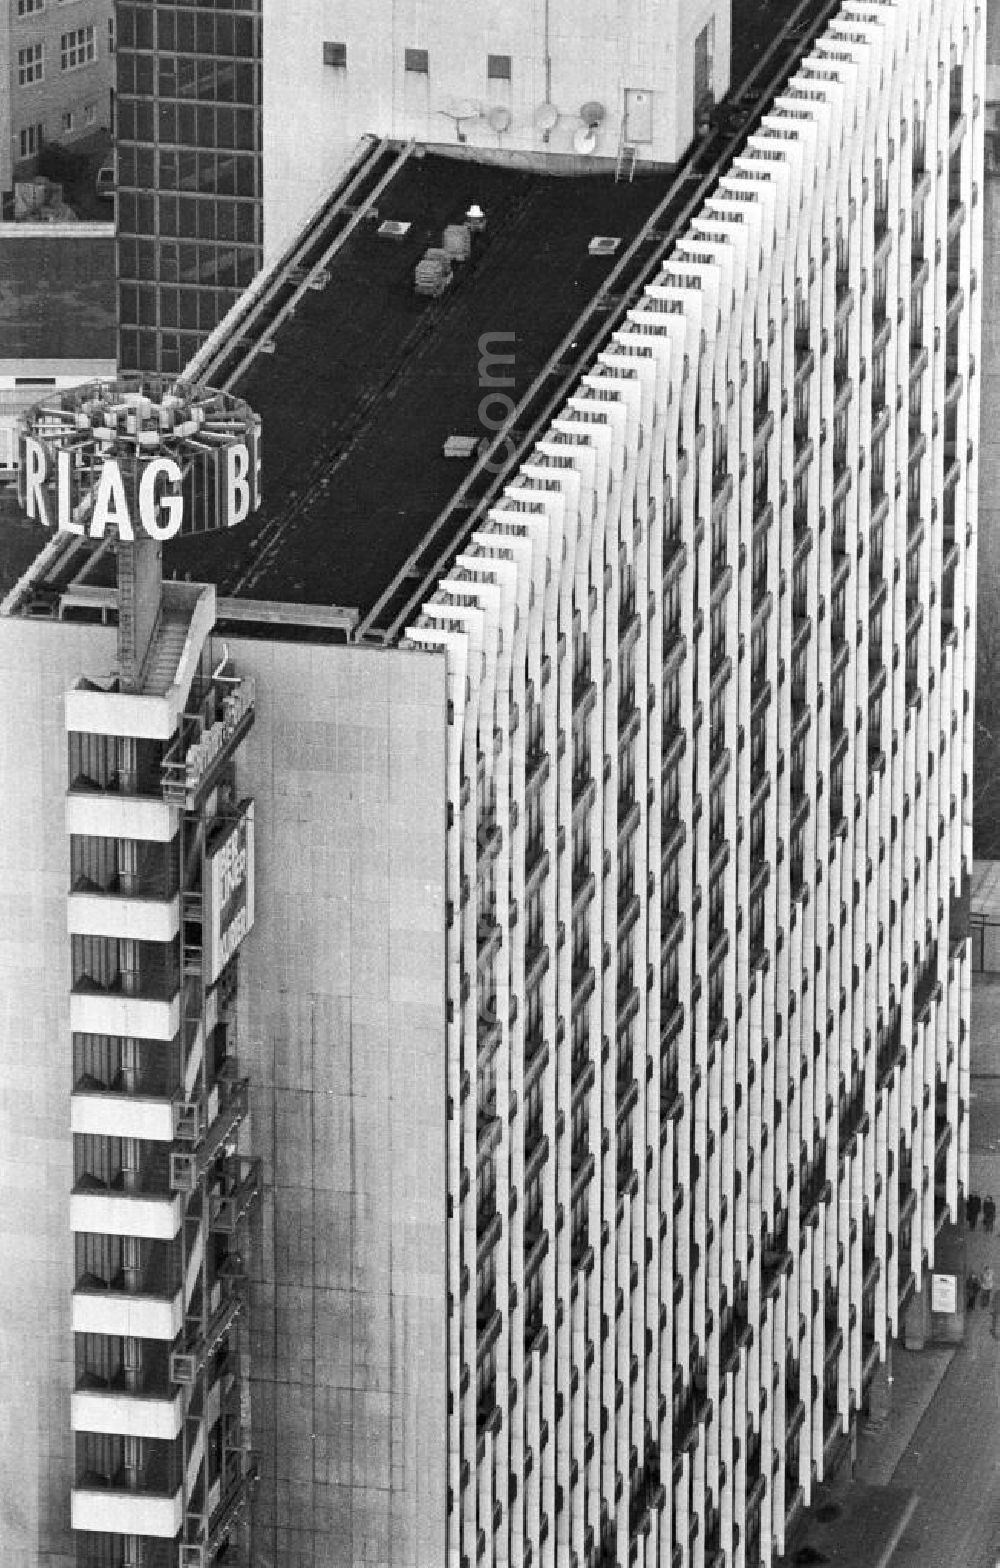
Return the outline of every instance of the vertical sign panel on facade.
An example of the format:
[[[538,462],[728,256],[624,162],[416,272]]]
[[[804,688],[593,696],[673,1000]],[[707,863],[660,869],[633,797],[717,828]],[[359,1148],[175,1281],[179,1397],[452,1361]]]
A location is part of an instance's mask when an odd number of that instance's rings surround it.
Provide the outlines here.
[[[248,801],[239,819],[210,851],[206,872],[205,899],[205,926],[208,944],[206,984],[213,985],[254,924],[254,803]]]

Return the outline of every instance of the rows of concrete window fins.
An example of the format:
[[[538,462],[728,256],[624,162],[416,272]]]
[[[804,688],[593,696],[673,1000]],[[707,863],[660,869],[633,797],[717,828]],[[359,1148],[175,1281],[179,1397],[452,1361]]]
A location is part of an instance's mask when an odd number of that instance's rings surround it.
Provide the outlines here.
[[[869,571],[873,595],[873,618],[870,643],[880,656],[869,675],[868,744],[869,764],[874,773],[885,767],[883,697],[886,677],[882,659],[881,609],[886,589],[883,567],[886,528],[891,502],[885,485],[886,403],[886,349],[893,328],[887,313],[887,270],[893,237],[889,230],[885,182],[876,174],[873,210],[876,259],[871,290],[873,354],[870,391],[873,427],[877,431],[870,450],[872,522],[868,543]],[[955,447],[956,402],[961,384],[957,324],[962,309],[960,237],[964,217],[960,195],[963,122],[960,115],[961,67],[952,76],[952,141],[949,150],[948,318],[946,346],[948,383],[945,405],[944,531],[947,548],[941,586],[942,665],[949,645],[957,643],[959,630],[953,623],[954,579],[962,558],[961,543],[955,539],[955,496],[962,470],[962,455]],[[923,323],[923,288],[928,275],[923,263],[923,199],[928,189],[923,166],[924,140],[921,122],[914,120],[912,140],[914,200],[911,248],[914,267],[910,321],[909,420],[916,457],[910,466],[908,485],[907,618],[906,661],[908,705],[917,699],[917,593],[916,550],[924,530],[920,491],[920,466],[924,403],[923,372],[928,360]],[[679,904],[679,855],[685,829],[678,817],[679,781],[683,742],[670,722],[680,709],[679,680],[674,653],[680,633],[679,567],[683,564],[683,548],[677,535],[677,551],[669,559],[664,581],[664,760],[673,759],[664,771],[662,841],[664,848],[662,916],[666,947],[682,919]],[[810,380],[820,350],[810,339],[807,293],[803,286],[796,294],[796,363],[794,380],[796,457],[794,516],[796,536],[796,570],[792,588],[796,620],[792,675],[793,701],[804,705],[804,676],[800,668],[808,635],[804,573],[806,550],[803,545],[811,533],[806,497],[806,476],[812,445],[808,437]],[[848,384],[848,319],[858,293],[850,279],[850,242],[846,224],[840,223],[836,238],[837,314],[833,331],[837,404],[834,421],[834,476],[846,470],[847,421],[854,390]],[[848,505],[846,485],[835,485],[832,522],[834,555],[837,563],[831,597],[834,649],[845,649],[833,667],[831,691],[831,729],[834,737],[844,733],[844,693],[847,649],[844,588],[850,567],[847,552]],[[677,1039],[684,1023],[675,947],[664,965],[662,988],[663,1046],[661,1060],[663,1079],[662,1102],[665,1118],[678,1115],[684,1092],[678,1081]],[[526,1164],[541,1141],[541,1097],[533,1065],[548,1054],[539,1033],[541,1007],[540,978],[526,992],[526,1040],[536,1045],[527,1049],[523,1107]],[[755,610],[766,589],[768,531],[774,520],[768,504],[768,442],[766,437],[755,454],[754,493],[760,524],[754,528],[752,590]],[[793,743],[791,767],[794,808],[790,853],[793,891],[804,892],[806,881],[802,850],[805,822],[811,807],[804,776],[805,749],[800,735]],[[912,1287],[911,1226],[917,1197],[912,1187],[908,1139],[902,1138],[897,1179],[899,1185],[898,1284],[902,1294]],[[587,1118],[578,1111],[595,1077],[589,1042],[574,1038],[573,1059],[575,1065],[572,1124],[574,1170],[591,1170],[592,1154],[585,1146]],[[767,699],[764,693],[764,638],[758,639],[752,651],[751,688],[755,699],[750,741],[752,788],[764,763]],[[842,1074],[839,1122],[842,1150],[850,1146],[865,1120],[861,1061],[854,1051],[849,1080]],[[901,1034],[902,1005],[894,998],[889,1019],[879,1018],[877,1042],[869,1042],[877,1051],[880,1092],[891,1082],[895,1065],[906,1057]],[[867,1376],[873,1368],[874,1324],[874,1288],[879,1266],[875,1255],[874,1216],[866,1212],[863,1230],[863,1271],[866,1284],[863,1324]],[[800,1174],[802,1224],[819,1220],[822,1200],[829,1191],[827,1172],[830,1163],[824,1140],[817,1137],[818,1154]],[[526,948],[530,953],[540,946],[541,899],[532,875],[542,863],[548,849],[541,837],[539,830],[528,830],[525,860],[525,887],[535,889],[534,904],[528,902]],[[730,1348],[728,1362],[754,1328],[746,1320],[746,1285],[738,1283],[735,1302],[722,1304],[719,1333]],[[541,1219],[541,1172],[535,1172],[526,1194],[526,1263],[537,1262]],[[915,952],[917,1012],[923,1012],[937,986],[938,951],[931,942],[923,953]],[[674,1396],[681,1406],[674,1424],[679,1450],[700,1409],[696,1391],[702,1368],[694,1367],[689,1388]],[[583,1267],[592,1255],[588,1234],[586,1204],[574,1204],[569,1236],[574,1268]],[[488,1249],[478,1273],[479,1321],[491,1322],[496,1314],[493,1250]],[[573,742],[574,784],[582,793],[590,777],[588,726],[574,718]],[[839,831],[844,819],[843,756],[834,744],[829,809],[831,832]],[[525,1311],[526,1341],[533,1345],[544,1332],[537,1274],[525,1273],[525,1292],[532,1309]],[[590,835],[573,825],[573,886],[575,891],[593,883],[587,853]],[[829,1397],[831,1436],[839,1427],[837,1360],[843,1349],[834,1334],[827,1353],[826,1391]],[[497,1037],[494,1031],[480,1060],[479,1101],[495,1112],[496,1094],[493,1054]],[[759,351],[755,371],[755,425],[762,427],[772,410],[765,355]],[[941,1084],[934,1103],[936,1136],[935,1174],[939,1175],[950,1135]],[[620,709],[626,734],[634,705],[634,661],[629,671],[627,651],[619,673]],[[722,963],[709,972],[710,1026],[713,1036],[723,1025]],[[713,509],[713,569],[724,570],[728,519],[725,505]],[[577,918],[574,900],[573,973],[588,974],[587,920]],[[629,873],[631,840],[627,835],[619,854],[619,907],[628,922],[631,899]],[[634,1045],[627,1030],[619,1037],[620,1105],[628,1099]],[[480,1408],[488,1417],[494,1409],[495,1367],[487,1356],[478,1363],[481,1388]],[[751,899],[749,916],[752,952],[761,956],[764,937],[763,893]],[[711,943],[725,931],[721,876],[709,891]],[[576,638],[574,688],[588,694],[591,687],[584,633]],[[788,1214],[778,1215],[763,1250],[774,1260],[783,1260],[787,1248],[781,1244]],[[710,657],[714,671],[725,658],[725,618],[713,616]],[[626,1186],[634,1168],[626,1109],[624,1137],[619,1134],[620,1178]],[[527,750],[539,764],[540,706],[529,707]],[[724,837],[725,823],[720,786],[710,802],[710,833]],[[626,794],[634,785],[634,760],[628,739],[619,757],[619,777],[626,780]],[[751,859],[758,861],[763,840],[763,807],[751,816]],[[712,712],[708,741],[714,754],[722,748],[722,690],[718,710]],[[488,1153],[480,1168],[478,1191],[485,1195],[495,1191],[496,1175]],[[659,1477],[654,1446],[647,1431],[646,1463],[636,1465],[635,1474]],[[618,622],[628,628],[634,613],[634,598],[628,598],[628,570]],[[479,880],[480,909],[490,909],[490,869]],[[831,1325],[838,1322],[836,1290],[827,1282],[827,1317]],[[631,954],[620,970],[620,999],[631,989]],[[480,843],[495,830],[487,806],[480,819]],[[494,1209],[486,1202],[482,1209],[485,1221],[480,1233],[486,1240]],[[798,1454],[798,1425],[787,1440],[789,1460]],[[936,1217],[944,1214],[943,1183],[939,1182],[935,1200]],[[712,1536],[718,1513],[709,1506],[706,1514],[708,1535]],[[716,454],[715,471],[725,480],[725,451]],[[786,1387],[797,1391],[798,1375],[789,1375]],[[631,797],[619,812],[619,820],[627,820]],[[684,1193],[679,1171],[675,1176],[675,1192]],[[628,952],[627,935],[619,947],[620,956]],[[789,1350],[790,1374],[798,1367]],[[716,422],[716,439],[722,433],[721,420]],[[748,1494],[757,1490],[748,1476]],[[583,916],[593,891],[584,898]],[[750,1440],[759,1447],[760,1433]],[[528,813],[532,811],[529,782]],[[596,1539],[592,1528],[587,1539]]]
[[[242,1299],[244,1270],[236,1205],[240,1175],[222,1148],[207,1172],[208,1216],[202,1213],[200,1184],[191,1187],[180,1230],[172,1239],[76,1230],[74,1291],[97,1304],[124,1296],[182,1300],[180,1333],[172,1340],[96,1331],[75,1332],[75,1389],[78,1394],[110,1394],[169,1402],[180,1392],[188,1415],[197,1415],[197,1399],[184,1397],[192,1358],[203,1368],[204,1388],[221,1389],[218,1412],[205,1432],[204,1456],[193,1479],[190,1421],[175,1439],[76,1429],[75,1485],[160,1499],[183,1492],[187,1518],[207,1514],[212,1497],[233,1495],[244,1484],[237,1342],[229,1327],[221,1329],[202,1350],[199,1336],[207,1319],[220,1324],[236,1294]],[[197,995],[192,966],[201,949],[200,896],[197,878],[201,838],[183,848],[182,834],[164,842],[70,834],[70,893],[169,902],[183,889],[184,917],[177,938],[164,942],[75,934],[71,938],[73,992],[184,1001],[180,1029],[171,1041],[73,1032],[73,1094],[122,1096],[123,1116],[130,1096],[162,1101],[173,1109],[175,1138],[171,1142],[107,1133],[74,1133],[74,1195],[169,1200],[186,1187],[183,1162],[190,1159],[192,1129],[175,1112],[188,1107],[183,1088],[202,1052],[211,1095],[198,1120],[204,1133],[207,1105],[239,1113],[234,1063],[237,966],[232,962],[220,981],[210,1029],[203,1008],[190,1009]],[[76,792],[152,796],[159,794],[165,743],[70,732],[69,781]],[[79,1568],[123,1568],[136,1561],[144,1568],[178,1568],[178,1542],[113,1531],[77,1530],[76,1543]],[[199,1235],[204,1235],[204,1261],[192,1269]],[[211,831],[207,818],[197,831]]]

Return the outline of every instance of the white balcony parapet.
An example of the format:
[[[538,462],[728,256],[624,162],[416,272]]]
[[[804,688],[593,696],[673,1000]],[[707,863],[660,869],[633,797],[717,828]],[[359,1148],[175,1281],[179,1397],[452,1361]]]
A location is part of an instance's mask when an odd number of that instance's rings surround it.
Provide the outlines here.
[[[142,1237],[148,1239],[173,1240],[179,1233],[182,1221],[181,1195],[177,1193],[161,1196],[123,1194],[119,1192],[100,1191],[96,1192],[72,1192],[70,1199],[70,1227],[73,1232]]]
[[[117,937],[139,941],[170,942],[178,933],[180,922],[180,895],[162,899],[126,896],[108,893],[70,892],[67,901],[67,928],[70,934]]]
[[[132,839],[150,842],[169,842],[179,831],[179,809],[159,798],[85,789],[70,789],[66,797],[66,832],[86,836]]]
[[[181,1388],[168,1396],[152,1397],[120,1390],[101,1390],[74,1390],[71,1399],[71,1425],[73,1431],[79,1431],[167,1440],[174,1440],[180,1433],[184,1417],[184,1401]]]
[[[75,1134],[90,1134],[134,1138],[156,1142],[171,1142],[174,1135],[174,1107],[171,1098],[76,1090],[71,1097],[71,1131]]]
[[[70,1029],[76,1032],[146,1039],[173,1040],[178,1031],[180,1020],[180,999],[179,992],[168,1001],[101,991],[70,993]]]
[[[176,730],[179,710],[171,699],[172,691],[161,697],[123,693],[114,689],[99,689],[91,682],[81,682],[66,694],[65,722],[67,730],[112,736],[159,740],[169,740]]]
[[[72,1301],[72,1328],[74,1332],[137,1338],[170,1343],[175,1339],[183,1327],[183,1301],[180,1289],[171,1298],[111,1291],[79,1289],[74,1290]]]
[[[100,1487],[74,1487],[71,1496],[71,1527],[76,1530],[155,1537],[162,1539],[173,1539],[179,1534],[183,1523],[183,1492],[180,1487],[171,1495],[159,1495]]]
[[[211,586],[165,583],[163,587],[163,614],[175,620],[181,616],[187,618],[187,628],[170,683],[163,695],[147,695],[119,691],[116,681],[109,679],[103,688],[94,681],[82,679],[67,693],[65,701],[65,724],[68,731],[147,739],[169,740],[175,733],[195,675],[201,650],[215,623],[215,588]]]

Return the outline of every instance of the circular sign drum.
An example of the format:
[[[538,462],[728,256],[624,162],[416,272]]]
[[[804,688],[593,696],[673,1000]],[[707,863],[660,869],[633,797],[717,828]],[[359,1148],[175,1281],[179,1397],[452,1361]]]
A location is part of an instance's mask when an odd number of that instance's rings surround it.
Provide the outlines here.
[[[154,374],[138,374],[53,392],[22,416],[19,434],[19,499],[28,516],[60,531],[99,540],[109,536],[130,542],[143,535],[160,542],[182,534],[209,532],[237,525],[260,506],[260,420],[243,400],[220,390]]]

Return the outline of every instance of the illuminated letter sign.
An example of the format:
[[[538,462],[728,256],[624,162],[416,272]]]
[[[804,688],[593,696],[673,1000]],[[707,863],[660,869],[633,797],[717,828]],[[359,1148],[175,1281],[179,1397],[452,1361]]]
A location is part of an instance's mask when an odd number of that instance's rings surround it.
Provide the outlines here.
[[[51,526],[43,489],[48,467],[46,450],[37,440],[25,435],[20,466],[22,500],[28,517],[39,522],[46,527]]]
[[[260,504],[260,439],[255,433],[249,442],[234,442],[224,449],[224,525],[230,528],[243,522],[251,512],[257,510]]]
[[[211,853],[208,866],[206,892],[207,900],[206,923],[208,944],[206,985],[213,985],[254,924],[254,805],[249,801],[241,818]]]
[[[117,538],[131,542],[134,538],[127,498],[119,464],[115,459],[108,459],[100,470],[89,531],[92,538],[103,538],[109,521],[114,524]],[[61,505],[59,511],[61,517],[63,509]]]
[[[183,501],[181,495],[169,493],[156,495],[156,481],[162,474],[170,485],[179,486],[183,478],[180,466],[173,459],[162,457],[151,461],[143,472],[139,490],[140,517],[144,530],[155,540],[167,540],[180,532],[183,514]],[[162,512],[165,516],[165,523],[160,523],[157,516]]]
[[[176,460],[165,455],[151,458],[136,468],[137,483],[130,496],[129,469],[124,472],[118,457],[97,458],[90,472],[92,505],[88,517],[81,507],[81,478],[68,449],[56,449],[54,464],[47,445],[27,433],[22,437],[19,494],[28,517],[61,532],[101,539],[110,534],[128,542],[134,540],[137,523],[150,538],[162,542],[178,536],[184,523],[185,501],[181,491],[186,472]],[[260,468],[259,441],[255,434],[251,439],[232,442],[221,450],[223,526],[231,527],[243,522],[260,504]]]

